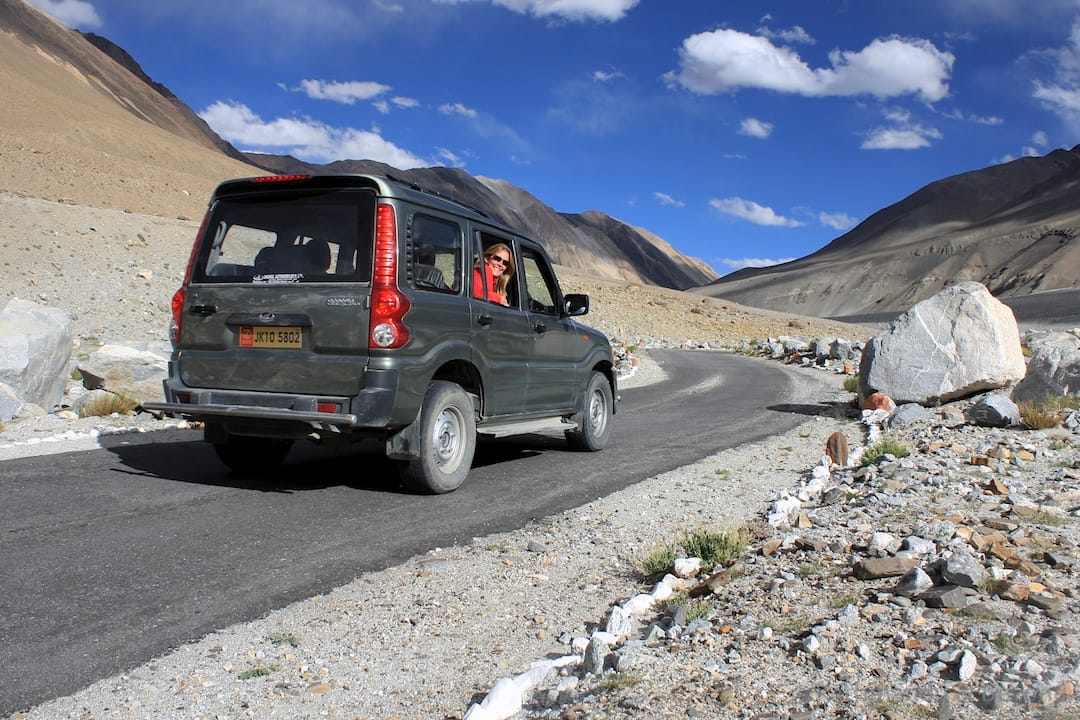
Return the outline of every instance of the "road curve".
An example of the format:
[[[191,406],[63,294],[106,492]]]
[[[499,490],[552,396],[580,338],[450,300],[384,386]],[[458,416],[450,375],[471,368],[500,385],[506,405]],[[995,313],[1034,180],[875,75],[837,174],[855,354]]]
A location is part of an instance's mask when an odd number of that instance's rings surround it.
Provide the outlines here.
[[[280,472],[256,482],[231,477],[192,430],[114,438],[108,449],[0,461],[0,576],[6,580],[0,606],[0,717],[73,692],[97,680],[136,666],[184,642],[348,582],[366,572],[392,566],[432,548],[466,542],[477,536],[516,529],[531,520],[570,508],[721,450],[785,431],[826,407],[797,403],[798,392],[815,381],[775,363],[718,352],[654,351],[651,356],[669,374],[666,382],[622,391],[612,443],[601,453],[571,452],[562,437],[530,436],[481,443],[469,478],[460,490],[440,497],[404,493],[376,442],[338,451],[298,445]]]

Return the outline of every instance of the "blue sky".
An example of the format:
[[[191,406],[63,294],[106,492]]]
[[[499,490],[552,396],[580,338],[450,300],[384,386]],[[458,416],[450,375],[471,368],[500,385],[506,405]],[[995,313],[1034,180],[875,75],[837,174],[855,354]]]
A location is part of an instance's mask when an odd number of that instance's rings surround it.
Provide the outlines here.
[[[652,0],[77,0],[30,0],[67,25],[103,35],[127,50],[153,79],[164,84],[238,149],[284,154],[319,163],[342,159],[376,159],[400,168],[444,165],[519,185],[559,212],[598,210],[661,236],[682,252],[708,261],[718,273],[800,257],[817,250],[865,218],[939,178],[1080,143],[1080,0],[791,0],[767,2]]]

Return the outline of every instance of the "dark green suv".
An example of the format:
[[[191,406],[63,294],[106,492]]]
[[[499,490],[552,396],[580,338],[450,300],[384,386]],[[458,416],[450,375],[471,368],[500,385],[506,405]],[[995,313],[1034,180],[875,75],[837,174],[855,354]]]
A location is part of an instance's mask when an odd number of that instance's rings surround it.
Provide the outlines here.
[[[469,471],[478,435],[497,436],[561,429],[573,447],[600,451],[609,439],[617,389],[609,340],[576,320],[588,311],[588,295],[563,294],[543,247],[523,235],[437,193],[393,178],[363,175],[289,175],[230,180],[216,188],[194,245],[184,281],[172,300],[172,354],[163,403],[145,403],[146,409],[205,422],[205,436],[224,463],[237,472],[258,473],[282,462],[296,438],[328,443],[376,437],[385,441],[386,455],[399,462],[403,484],[414,490],[439,493],[457,489]]]

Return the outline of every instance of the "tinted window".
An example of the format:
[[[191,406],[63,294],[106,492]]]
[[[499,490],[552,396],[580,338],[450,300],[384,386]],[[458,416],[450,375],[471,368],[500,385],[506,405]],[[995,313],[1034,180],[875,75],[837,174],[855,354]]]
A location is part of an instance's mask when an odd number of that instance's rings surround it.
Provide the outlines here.
[[[194,269],[194,280],[216,282],[289,283],[311,281],[370,281],[375,198],[373,193],[361,190],[338,190],[329,192],[267,193],[221,199],[213,207]]]
[[[423,290],[459,294],[462,286],[463,268],[462,232],[458,224],[430,216],[418,214],[413,217],[410,229],[412,260],[409,267],[412,287]]]

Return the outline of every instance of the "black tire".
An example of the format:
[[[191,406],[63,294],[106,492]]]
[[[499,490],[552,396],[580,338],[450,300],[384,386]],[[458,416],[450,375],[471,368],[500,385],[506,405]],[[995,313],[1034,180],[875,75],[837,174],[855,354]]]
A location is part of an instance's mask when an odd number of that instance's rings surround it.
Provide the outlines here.
[[[224,441],[212,443],[220,460],[236,474],[246,476],[255,475],[273,470],[280,466],[289,452],[293,444],[293,440],[229,435]]]
[[[436,381],[431,384],[425,396],[419,419],[420,457],[401,464],[401,480],[406,487],[417,492],[439,494],[453,491],[461,485],[470,469],[476,446],[476,425],[472,400],[460,386],[452,382]]]
[[[579,428],[565,433],[566,438],[571,447],[578,450],[599,451],[605,447],[611,434],[613,409],[611,385],[602,373],[594,371],[587,382],[578,419],[580,424]]]

